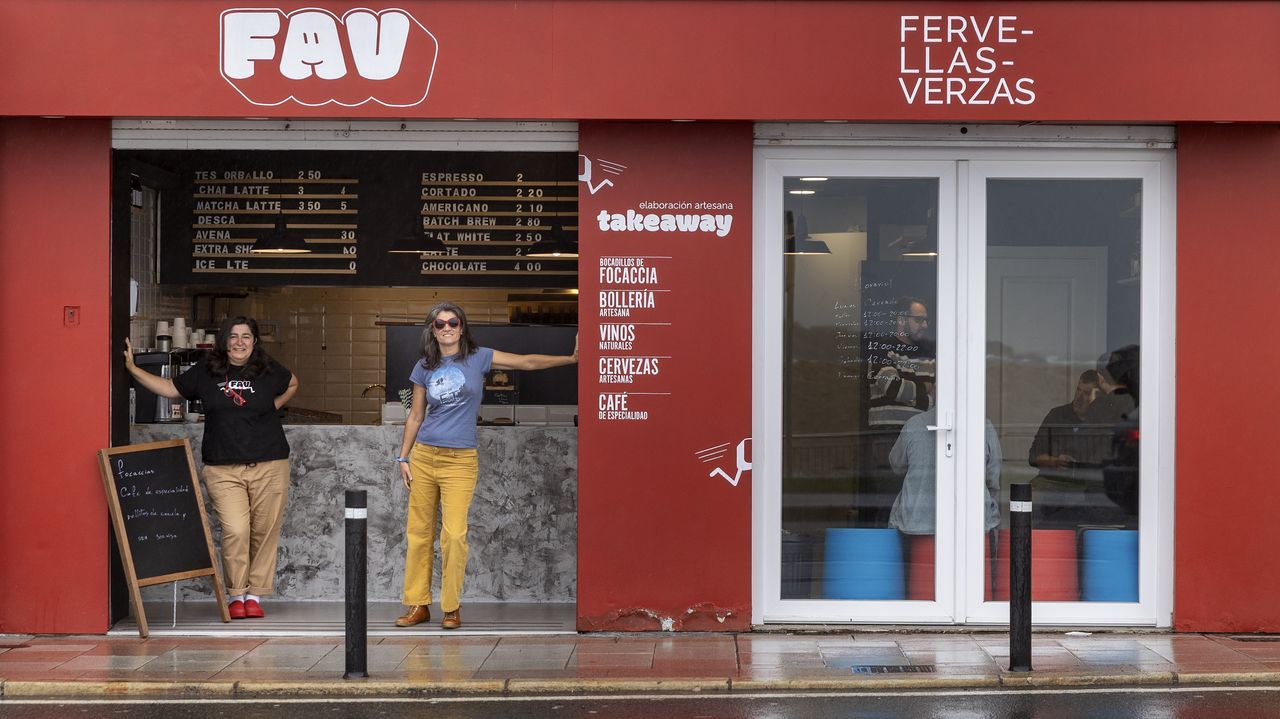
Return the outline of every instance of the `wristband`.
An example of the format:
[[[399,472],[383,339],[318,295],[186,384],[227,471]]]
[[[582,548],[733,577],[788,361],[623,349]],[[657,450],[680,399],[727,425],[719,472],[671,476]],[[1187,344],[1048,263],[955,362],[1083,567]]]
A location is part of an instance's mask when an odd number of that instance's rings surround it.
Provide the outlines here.
[[[409,460],[410,461],[408,457],[395,457],[396,461],[402,463],[409,463]]]

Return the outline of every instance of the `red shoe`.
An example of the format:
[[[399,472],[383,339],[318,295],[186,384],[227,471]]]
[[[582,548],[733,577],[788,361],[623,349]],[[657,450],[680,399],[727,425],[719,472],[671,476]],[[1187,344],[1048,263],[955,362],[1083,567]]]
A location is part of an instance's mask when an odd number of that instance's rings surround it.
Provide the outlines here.
[[[244,604],[244,616],[248,618],[263,618],[265,614],[258,601],[251,599],[247,599]]]
[[[245,603],[240,600],[234,600],[228,606],[228,613],[231,619],[243,619],[247,617]]]

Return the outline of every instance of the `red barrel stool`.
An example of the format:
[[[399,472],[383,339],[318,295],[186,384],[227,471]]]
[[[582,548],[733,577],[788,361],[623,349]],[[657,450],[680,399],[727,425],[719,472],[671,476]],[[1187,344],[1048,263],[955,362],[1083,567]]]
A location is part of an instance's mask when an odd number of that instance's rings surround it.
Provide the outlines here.
[[[908,535],[909,547],[907,586],[907,600],[935,601],[935,537],[931,535]]]
[[[1080,600],[1077,554],[1077,539],[1075,530],[1032,530],[1032,558],[1031,562],[1032,600],[1037,601],[1076,601]],[[1010,535],[1008,529],[1001,529],[998,534],[996,571],[994,596],[988,596],[988,600],[1009,601],[1010,583]]]
[[[910,556],[908,561],[907,590],[907,600],[934,601],[936,597],[935,577],[936,549],[936,541],[934,535],[908,535]],[[987,601],[991,601],[991,590],[989,573],[990,559],[990,544],[984,541],[983,572],[986,579],[984,597]]]

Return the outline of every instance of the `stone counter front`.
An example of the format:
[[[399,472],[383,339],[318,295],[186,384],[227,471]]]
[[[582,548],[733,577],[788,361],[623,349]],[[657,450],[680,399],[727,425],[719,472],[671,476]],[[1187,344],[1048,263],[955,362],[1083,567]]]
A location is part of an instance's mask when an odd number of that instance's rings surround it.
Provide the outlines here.
[[[577,428],[555,426],[478,427],[479,478],[470,513],[468,566],[463,601],[572,602],[576,596]],[[276,597],[284,600],[343,600],[345,490],[368,491],[368,597],[372,602],[401,599],[405,550],[405,518],[408,494],[394,459],[403,433],[402,426],[319,425],[285,426],[291,450],[291,485],[277,564]],[[131,442],[139,443],[189,437],[199,467],[203,424],[145,424],[131,427]],[[186,599],[213,595],[208,580],[179,581],[179,594]],[[173,595],[170,585],[144,588],[144,601],[165,601]],[[221,529],[205,495],[216,543]],[[433,588],[438,595],[440,566],[437,558]]]

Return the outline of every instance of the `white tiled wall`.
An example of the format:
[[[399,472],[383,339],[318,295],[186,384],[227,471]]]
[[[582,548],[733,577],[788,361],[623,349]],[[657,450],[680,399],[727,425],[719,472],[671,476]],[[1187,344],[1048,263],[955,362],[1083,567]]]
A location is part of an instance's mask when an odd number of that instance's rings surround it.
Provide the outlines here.
[[[131,318],[130,331],[131,340],[138,349],[154,347],[156,322],[163,319],[173,323],[174,318],[183,317],[190,319],[192,310],[191,299],[191,289],[172,285],[159,285],[156,242],[157,228],[157,191],[144,185],[142,208],[131,208],[131,238],[130,277],[138,283],[138,306],[136,314]]]

